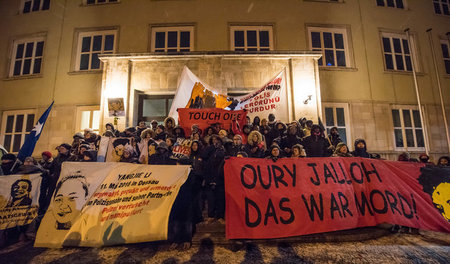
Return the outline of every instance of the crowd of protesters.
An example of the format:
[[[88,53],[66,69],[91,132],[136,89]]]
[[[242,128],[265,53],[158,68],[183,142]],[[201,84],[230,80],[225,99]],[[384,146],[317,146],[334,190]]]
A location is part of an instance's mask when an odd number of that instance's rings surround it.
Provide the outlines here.
[[[135,127],[128,127],[121,133],[110,123],[106,124],[106,131],[102,136],[122,138],[132,138],[133,145],[126,145],[121,152],[120,162],[137,163],[144,163],[160,165],[173,165],[178,164],[191,165],[192,169],[187,181],[182,187],[171,212],[169,228],[169,240],[176,246],[181,244],[183,248],[188,248],[197,223],[204,221],[208,223],[215,221],[223,223],[225,214],[224,163],[228,157],[243,157],[272,159],[275,163],[279,158],[288,157],[293,158],[316,157],[349,157],[380,158],[380,155],[367,152],[367,146],[364,139],[355,140],[352,151],[341,139],[336,127],[331,128],[327,136],[323,127],[303,118],[287,124],[276,120],[275,115],[271,114],[266,118],[255,117],[252,122],[248,117],[245,125],[241,128],[236,121],[230,129],[223,129],[219,123],[212,125],[203,131],[195,124],[188,135],[181,126],[176,126],[175,120],[169,117],[161,124],[153,120],[149,128],[143,120]],[[94,133],[92,129],[85,129],[83,133],[75,133],[72,144],[64,143],[57,147],[58,154],[54,156],[49,150],[41,153],[42,158],[39,162],[28,156],[23,163],[18,162],[15,155],[7,154],[2,157],[0,175],[41,173],[42,177],[39,216],[43,215],[48,207],[61,171],[62,163],[68,161],[93,162],[97,161],[97,152],[99,147],[101,136]],[[174,158],[171,151],[179,138],[192,140],[190,157]],[[403,153],[398,157],[399,161],[421,162],[432,165],[427,154],[421,154],[418,160],[411,158],[408,153]],[[148,145],[148,149],[154,149],[146,158],[141,155],[138,145],[143,142]],[[444,156],[439,158],[436,166],[450,166],[450,157]],[[203,219],[203,208],[207,217]]]

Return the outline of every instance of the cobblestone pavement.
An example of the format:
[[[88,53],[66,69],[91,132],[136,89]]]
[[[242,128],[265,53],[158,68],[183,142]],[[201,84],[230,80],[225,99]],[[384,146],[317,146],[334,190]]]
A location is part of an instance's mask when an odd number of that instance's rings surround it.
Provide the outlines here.
[[[22,242],[0,250],[0,263],[84,263],[187,263],[337,263],[450,263],[450,234],[422,231],[418,234],[409,234],[401,233],[384,235],[378,238],[355,242],[296,242],[291,239],[287,242],[280,241],[268,243],[264,243],[260,241],[247,242],[238,248],[227,243],[214,243],[214,238],[203,237],[190,249],[186,251],[174,250],[169,250],[168,245],[160,243],[144,243],[131,245],[97,248],[74,248],[56,249],[34,248],[31,242]]]

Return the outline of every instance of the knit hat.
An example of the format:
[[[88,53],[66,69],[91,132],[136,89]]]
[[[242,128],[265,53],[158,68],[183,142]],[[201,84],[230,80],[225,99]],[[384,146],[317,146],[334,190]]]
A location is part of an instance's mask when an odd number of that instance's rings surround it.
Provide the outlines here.
[[[52,157],[52,153],[49,151],[45,151],[41,153],[42,156],[46,156],[47,158],[51,158]]]

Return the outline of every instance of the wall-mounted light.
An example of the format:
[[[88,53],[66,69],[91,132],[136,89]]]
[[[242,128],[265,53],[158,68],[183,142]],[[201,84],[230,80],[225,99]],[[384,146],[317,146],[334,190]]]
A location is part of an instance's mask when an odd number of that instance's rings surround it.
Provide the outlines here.
[[[312,97],[312,95],[308,95],[306,100],[303,101],[304,104],[308,104],[309,100],[310,101]]]

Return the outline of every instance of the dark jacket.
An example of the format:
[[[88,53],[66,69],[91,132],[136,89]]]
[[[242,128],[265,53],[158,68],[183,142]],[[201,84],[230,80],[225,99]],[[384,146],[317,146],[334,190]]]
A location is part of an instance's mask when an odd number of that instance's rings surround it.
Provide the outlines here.
[[[202,158],[204,166],[203,165],[204,171],[204,177],[206,184],[224,185],[223,170],[224,161],[225,157],[225,148],[221,145],[217,147],[212,144],[205,148],[202,154]]]
[[[354,143],[354,151],[350,153],[355,157],[371,158],[370,154],[367,152],[367,148],[366,143],[364,139],[356,139]],[[358,143],[360,143],[360,142],[364,143],[364,148],[357,148]]]

